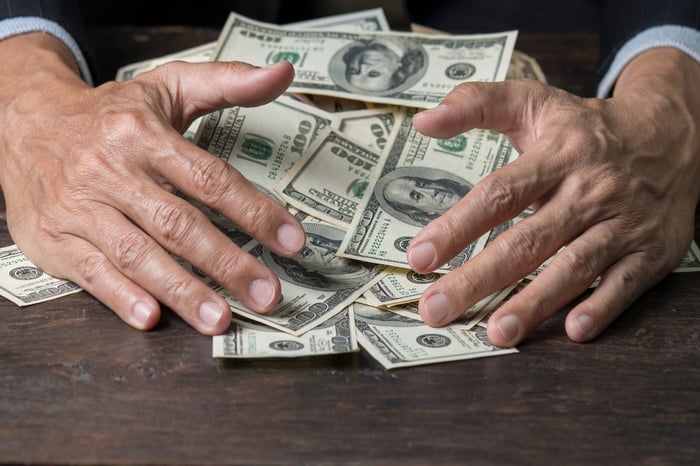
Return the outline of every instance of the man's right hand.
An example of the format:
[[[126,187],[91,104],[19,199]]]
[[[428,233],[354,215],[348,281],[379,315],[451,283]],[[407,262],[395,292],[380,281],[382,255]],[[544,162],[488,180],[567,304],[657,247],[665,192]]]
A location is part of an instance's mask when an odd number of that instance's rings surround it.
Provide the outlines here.
[[[210,276],[255,311],[267,312],[279,301],[280,283],[272,271],[235,246],[198,210],[175,194],[177,190],[225,215],[266,246],[280,255],[295,256],[303,247],[305,238],[301,226],[286,210],[254,188],[232,166],[190,143],[180,133],[194,118],[223,107],[260,105],[274,99],[290,85],[294,71],[287,62],[260,69],[244,63],[168,64],[123,83],[108,83],[93,89],[80,80],[72,56],[62,43],[49,35],[36,33],[17,36],[0,42],[0,61],[3,65],[0,86],[0,183],[6,200],[8,225],[13,239],[28,258],[48,273],[74,281],[117,313],[125,322],[139,329],[151,329],[160,318],[159,301],[173,310],[197,330],[208,335],[224,332],[232,319],[230,309],[224,299],[182,268],[169,254],[181,257]]]

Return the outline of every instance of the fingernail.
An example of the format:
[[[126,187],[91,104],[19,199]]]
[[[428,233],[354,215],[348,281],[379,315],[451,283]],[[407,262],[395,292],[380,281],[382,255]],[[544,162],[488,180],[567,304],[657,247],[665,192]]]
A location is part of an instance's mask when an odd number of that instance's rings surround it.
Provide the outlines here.
[[[575,318],[575,322],[582,334],[589,338],[594,329],[594,323],[592,318],[587,314],[581,314]]]
[[[422,271],[430,269],[435,260],[436,252],[434,245],[429,242],[425,242],[416,245],[410,248],[408,254],[408,260],[411,267],[415,270]]]
[[[214,327],[220,320],[224,312],[228,311],[228,309],[223,309],[221,305],[215,302],[208,301],[201,304],[199,310],[200,320],[210,327]]]
[[[447,319],[451,312],[452,307],[446,296],[440,292],[427,298],[423,305],[421,315],[424,321],[430,325],[442,325]]]
[[[249,293],[254,302],[261,308],[266,308],[274,298],[274,286],[268,279],[257,279],[250,284]]]
[[[142,327],[146,325],[152,314],[153,310],[151,306],[145,301],[138,301],[133,307],[132,312],[135,319],[138,324]]]
[[[520,327],[520,323],[518,317],[512,314],[510,314],[502,317],[496,322],[496,326],[505,341],[512,342],[518,336]]]
[[[292,253],[298,252],[305,245],[305,237],[303,233],[299,228],[289,224],[282,224],[277,231],[277,239],[279,244],[286,250]]]

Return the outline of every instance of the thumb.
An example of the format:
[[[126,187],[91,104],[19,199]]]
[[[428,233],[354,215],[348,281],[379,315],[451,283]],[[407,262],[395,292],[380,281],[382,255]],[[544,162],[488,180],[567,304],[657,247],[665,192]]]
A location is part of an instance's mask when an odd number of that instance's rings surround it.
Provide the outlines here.
[[[437,107],[417,114],[413,117],[413,125],[421,133],[427,136],[445,139],[475,128],[495,130],[510,136],[517,136],[519,132],[532,130],[540,107],[547,95],[551,92],[549,87],[532,80],[510,80],[496,83],[483,83],[477,82],[461,84],[449,93]]]
[[[222,62],[200,63],[172,62],[155,69],[150,76],[142,75],[146,79],[154,79],[165,85],[171,99],[173,111],[180,111],[182,115],[172,115],[187,121],[222,108],[236,106],[258,106],[274,100],[288,88],[294,76],[293,66],[288,62],[284,61],[261,68],[242,62]]]

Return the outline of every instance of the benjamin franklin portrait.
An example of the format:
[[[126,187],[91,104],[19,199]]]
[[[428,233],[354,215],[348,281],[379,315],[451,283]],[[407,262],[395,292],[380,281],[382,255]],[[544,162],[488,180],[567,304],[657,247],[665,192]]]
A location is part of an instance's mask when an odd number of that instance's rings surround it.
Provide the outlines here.
[[[330,290],[353,289],[359,288],[373,276],[373,267],[367,266],[360,262],[347,259],[336,255],[345,233],[344,231],[326,224],[308,223],[302,223],[306,233],[306,243],[302,252],[294,258],[285,258],[265,249],[262,256],[264,262],[282,279],[303,287],[321,290]]]
[[[374,194],[381,207],[392,216],[411,225],[422,227],[446,212],[468,193],[472,187],[470,183],[448,171],[423,167],[403,167],[390,172],[379,179],[375,187]]]
[[[332,80],[344,90],[359,94],[387,96],[401,92],[415,85],[423,76],[427,70],[428,60],[427,54],[421,45],[404,38],[374,36],[369,38],[356,41],[340,49],[331,59],[329,66],[329,74]]]

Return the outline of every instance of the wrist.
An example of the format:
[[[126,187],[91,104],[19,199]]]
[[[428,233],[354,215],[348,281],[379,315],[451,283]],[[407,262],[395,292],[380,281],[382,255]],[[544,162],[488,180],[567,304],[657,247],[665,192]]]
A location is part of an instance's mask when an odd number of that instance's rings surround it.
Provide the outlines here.
[[[34,154],[18,148],[24,140],[36,137],[51,124],[56,122],[56,116],[51,110],[57,106],[65,106],[67,97],[72,93],[89,87],[81,79],[77,65],[70,50],[58,39],[53,36],[39,32],[19,35],[0,41],[0,61],[2,68],[0,75],[0,152],[0,187],[4,187],[24,170],[20,165]]]
[[[660,139],[668,139],[667,157],[673,157],[676,163],[684,167],[682,178],[687,178],[693,187],[693,194],[696,204],[700,198],[700,154],[700,88],[697,84],[700,80],[700,63],[680,50],[668,47],[660,47],[641,53],[628,64],[618,78],[611,101],[621,103],[631,124],[646,118],[648,124],[637,128],[638,144],[643,145],[647,144],[652,145]],[[654,129],[644,132],[644,127]]]
[[[0,41],[0,63],[3,63],[3,71],[0,75],[0,103],[7,102],[6,98],[16,96],[18,89],[48,84],[45,79],[53,83],[61,82],[72,83],[81,82],[79,69],[73,55],[63,42],[52,35],[40,32],[35,32],[14,36]]]

